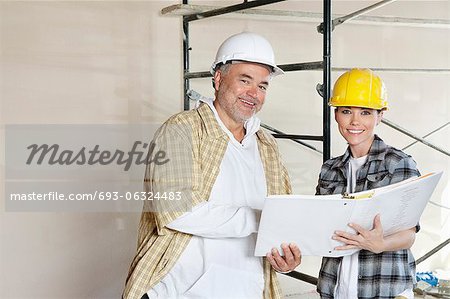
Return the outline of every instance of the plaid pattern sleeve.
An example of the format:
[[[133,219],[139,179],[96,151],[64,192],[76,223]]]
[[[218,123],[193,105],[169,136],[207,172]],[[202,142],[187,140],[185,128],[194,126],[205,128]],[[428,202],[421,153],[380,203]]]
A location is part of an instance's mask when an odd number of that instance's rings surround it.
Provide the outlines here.
[[[214,116],[207,105],[203,105],[198,109],[180,113],[170,118],[156,133],[153,142],[155,146],[153,153],[160,151],[165,152],[169,162],[162,165],[154,165],[152,162],[146,170],[143,189],[154,194],[158,192],[181,192],[182,197],[180,201],[146,201],[141,218],[138,235],[138,246],[136,255],[131,265],[122,298],[139,299],[168,273],[186,247],[191,237],[190,235],[167,229],[166,225],[181,215],[192,206],[202,201],[207,200],[219,170],[220,163],[225,152],[228,140],[215,122]],[[210,131],[204,131],[207,126]]]
[[[360,250],[359,257],[358,298],[393,298],[412,286],[415,282],[415,262],[410,250],[401,250],[375,254],[369,251]],[[368,190],[392,184],[416,176],[421,176],[415,162],[411,157],[399,150],[385,144],[379,137],[375,136],[366,162],[359,171],[355,191]],[[349,148],[346,153],[339,157],[326,161],[322,167],[316,192],[318,194],[341,194],[346,190],[348,161],[350,157]],[[323,258],[319,276],[317,289],[322,298],[334,298],[334,293],[338,277],[338,272],[342,258]]]
[[[182,233],[168,229],[166,225],[175,219],[192,206],[208,199],[220,169],[220,165],[228,143],[228,138],[218,124],[210,108],[205,104],[201,104],[198,109],[180,113],[169,119],[158,131],[155,135],[153,152],[163,151],[170,161],[163,165],[156,165],[150,164],[146,170],[144,182],[144,189],[149,192],[181,192],[182,200],[178,202],[165,202],[146,201],[139,225],[137,252],[131,264],[122,298],[131,299],[139,299],[165,276],[174,265],[190,241],[191,235]],[[266,134],[259,130],[257,134],[261,157],[266,174],[267,188],[269,194],[281,194],[290,192],[290,185],[286,170],[282,164],[276,143]],[[264,271],[265,277],[264,298],[282,298],[281,290],[278,284],[275,273],[271,268],[269,263],[265,263]]]

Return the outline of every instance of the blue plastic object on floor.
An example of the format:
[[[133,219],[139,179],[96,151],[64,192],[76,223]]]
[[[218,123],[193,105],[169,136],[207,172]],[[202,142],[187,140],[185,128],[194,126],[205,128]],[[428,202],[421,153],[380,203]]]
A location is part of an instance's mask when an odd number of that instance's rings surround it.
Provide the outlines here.
[[[432,286],[437,286],[438,284],[438,278],[431,272],[418,272],[420,273],[416,273],[416,277],[417,281],[419,281],[421,280],[426,282]]]

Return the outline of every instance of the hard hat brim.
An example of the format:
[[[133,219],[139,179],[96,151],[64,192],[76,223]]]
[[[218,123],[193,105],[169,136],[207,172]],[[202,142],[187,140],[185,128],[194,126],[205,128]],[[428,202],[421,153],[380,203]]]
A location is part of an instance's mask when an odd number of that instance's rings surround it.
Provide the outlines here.
[[[270,68],[271,70],[270,75],[273,77],[285,74],[285,73],[282,69],[275,65],[269,64],[265,62],[252,60],[244,59],[234,59],[232,60],[228,60],[224,62],[218,62],[213,63],[210,69],[210,74],[214,75],[216,70],[222,65],[228,63],[230,63],[234,61],[239,61],[243,62],[256,63],[261,64]]]

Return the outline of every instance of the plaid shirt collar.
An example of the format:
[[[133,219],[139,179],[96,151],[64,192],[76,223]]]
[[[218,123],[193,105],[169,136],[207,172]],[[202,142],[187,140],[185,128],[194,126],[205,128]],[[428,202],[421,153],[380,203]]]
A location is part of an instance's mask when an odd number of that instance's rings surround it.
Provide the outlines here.
[[[374,138],[374,140],[369,151],[367,163],[369,163],[373,161],[379,160],[381,161],[385,159],[386,152],[388,147],[387,146],[380,137],[378,137],[375,133]],[[331,167],[331,169],[340,169],[344,170],[346,165],[347,165],[349,160],[351,157],[350,146],[349,148],[348,146],[346,151],[342,157],[342,159],[337,159]]]
[[[201,103],[198,109],[198,112],[203,121],[204,124],[206,124],[204,128],[208,135],[214,139],[218,139],[223,138],[228,139],[228,137],[224,131],[222,129],[216,119],[214,114],[209,106],[205,103]]]

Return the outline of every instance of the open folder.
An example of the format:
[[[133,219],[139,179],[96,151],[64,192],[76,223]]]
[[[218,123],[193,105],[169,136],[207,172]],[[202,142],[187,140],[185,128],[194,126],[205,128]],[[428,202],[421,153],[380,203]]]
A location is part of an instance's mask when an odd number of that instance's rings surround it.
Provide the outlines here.
[[[283,243],[297,243],[303,255],[338,257],[354,253],[358,249],[346,250],[333,250],[343,243],[330,239],[336,230],[345,231],[355,233],[347,224],[351,222],[358,224],[367,229],[372,229],[375,215],[380,214],[384,235],[389,235],[398,231],[414,227],[419,221],[422,213],[443,173],[439,172],[413,178],[391,185],[367,191],[345,195],[326,195],[322,196],[306,195],[284,195],[270,196],[266,198],[261,217],[255,251],[255,256],[263,256],[273,248],[278,248]]]

